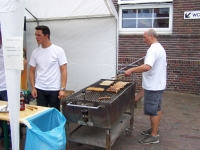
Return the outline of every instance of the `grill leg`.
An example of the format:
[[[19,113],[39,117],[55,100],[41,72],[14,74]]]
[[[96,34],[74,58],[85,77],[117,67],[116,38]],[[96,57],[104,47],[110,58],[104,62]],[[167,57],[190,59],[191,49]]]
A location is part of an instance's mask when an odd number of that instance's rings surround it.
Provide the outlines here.
[[[135,96],[131,102],[130,107],[130,114],[131,116],[129,129],[128,127],[125,132],[127,135],[130,135],[132,132],[134,128],[133,124],[134,126],[134,104]]]
[[[134,123],[134,104],[135,103],[131,102],[130,110],[130,114],[132,117],[130,120],[130,129],[131,129],[135,128],[133,127]]]
[[[130,125],[129,129],[132,130],[133,130],[134,126],[133,127],[134,123],[134,105],[135,97],[134,95],[132,102],[131,100],[130,109],[130,115],[132,116],[130,120]]]
[[[70,132],[69,123],[70,122],[67,122],[66,127],[67,131],[66,129],[66,136],[67,140],[66,138],[67,141],[66,150],[70,150],[70,144],[68,140]]]
[[[68,141],[67,144],[66,150],[70,150],[70,145]]]
[[[110,133],[110,129],[107,129],[106,132],[106,150],[111,150],[111,138],[110,140],[111,136]]]

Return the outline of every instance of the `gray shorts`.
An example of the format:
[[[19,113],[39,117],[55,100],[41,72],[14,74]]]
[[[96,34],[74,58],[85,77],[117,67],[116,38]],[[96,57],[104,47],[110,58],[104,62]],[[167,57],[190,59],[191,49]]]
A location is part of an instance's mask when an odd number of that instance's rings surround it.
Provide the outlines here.
[[[144,90],[144,114],[147,115],[153,116],[157,116],[157,112],[161,110],[161,105],[162,95],[164,91],[165,90],[155,91]]]

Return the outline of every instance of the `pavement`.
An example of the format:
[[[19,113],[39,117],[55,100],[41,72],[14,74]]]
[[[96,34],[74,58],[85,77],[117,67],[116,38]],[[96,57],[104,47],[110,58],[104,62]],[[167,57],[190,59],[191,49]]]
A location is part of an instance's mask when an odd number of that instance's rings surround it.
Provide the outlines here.
[[[140,102],[138,106],[135,110],[134,121],[134,127],[135,127],[133,131],[130,135],[126,135],[125,132],[122,132],[113,145],[111,150],[200,150],[200,95],[184,94],[182,93],[165,91],[163,96],[162,107],[163,116],[162,116],[159,129],[159,144],[142,144],[137,141],[145,137],[145,136],[140,133],[141,130],[145,130],[150,128],[150,123],[149,116],[145,116],[143,113],[143,101]],[[89,145],[74,143],[70,142],[70,150],[106,150],[103,148],[97,147]],[[21,147],[20,150],[24,150],[24,143],[26,136],[24,136],[20,143]],[[0,146],[0,150],[4,150],[2,146]]]
[[[143,102],[142,100],[137,109],[135,109],[134,124],[135,127],[131,135],[126,135],[123,131],[113,145],[111,150],[200,150],[200,96],[189,94],[184,94],[175,92],[171,92],[165,91],[163,97],[162,106],[162,110],[163,114],[161,120],[159,130],[159,144],[142,144],[137,141],[145,137],[145,136],[140,133],[141,130],[145,130],[150,128],[150,123],[149,116],[145,116],[143,113]],[[70,143],[70,150],[105,150],[105,149],[93,146],[85,145],[74,143]]]

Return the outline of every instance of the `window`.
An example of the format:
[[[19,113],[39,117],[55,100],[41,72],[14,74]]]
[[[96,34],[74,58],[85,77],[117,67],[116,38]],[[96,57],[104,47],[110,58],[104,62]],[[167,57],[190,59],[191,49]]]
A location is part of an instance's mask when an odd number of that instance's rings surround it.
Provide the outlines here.
[[[118,4],[134,4],[141,3],[139,4],[144,3],[150,3],[154,2],[155,3],[168,2],[173,2],[173,0],[118,0]]]
[[[155,4],[148,4],[124,5],[120,5],[119,8],[119,28],[120,34],[135,34],[139,33],[139,34],[143,33],[146,29],[150,28],[154,28],[158,33],[172,33],[172,25],[173,19],[172,21],[173,14],[173,10],[172,3],[167,3],[157,4],[153,3]]]

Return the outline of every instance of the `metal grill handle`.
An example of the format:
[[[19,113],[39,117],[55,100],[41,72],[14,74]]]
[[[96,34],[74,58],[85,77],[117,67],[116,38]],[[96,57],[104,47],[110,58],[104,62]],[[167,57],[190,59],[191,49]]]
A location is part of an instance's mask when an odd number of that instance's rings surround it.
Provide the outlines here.
[[[83,105],[76,105],[71,103],[73,102],[71,102],[66,105],[68,106],[79,107],[83,108],[96,109],[100,108],[102,106],[100,105],[96,107],[89,106]]]

